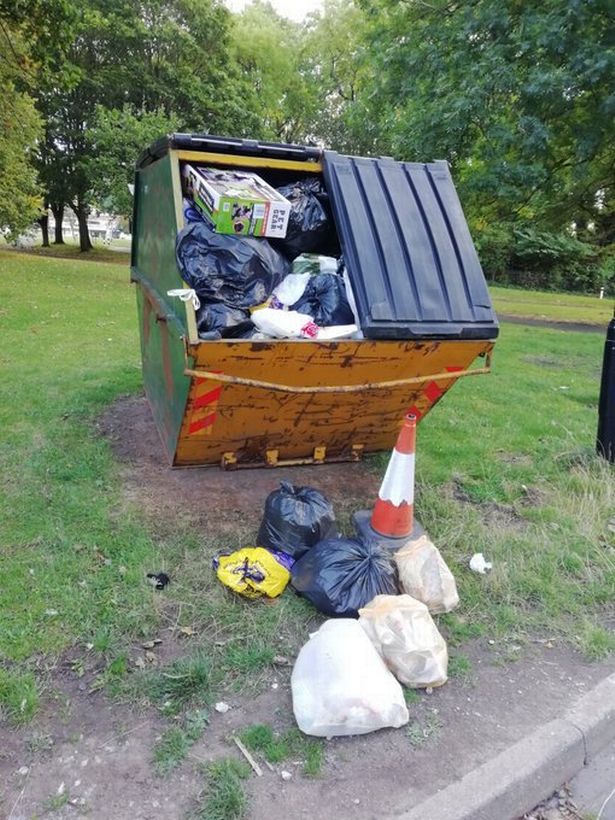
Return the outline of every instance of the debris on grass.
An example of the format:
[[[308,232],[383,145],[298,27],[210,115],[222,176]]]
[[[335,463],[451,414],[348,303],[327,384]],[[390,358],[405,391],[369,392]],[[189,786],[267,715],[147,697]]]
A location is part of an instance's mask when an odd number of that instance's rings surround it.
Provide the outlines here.
[[[486,574],[486,572],[492,569],[492,563],[485,560],[483,553],[475,553],[470,560],[469,565],[470,569],[475,572],[479,574]]]
[[[151,585],[158,590],[163,590],[170,582],[170,578],[164,571],[159,573],[147,573],[146,577]]]

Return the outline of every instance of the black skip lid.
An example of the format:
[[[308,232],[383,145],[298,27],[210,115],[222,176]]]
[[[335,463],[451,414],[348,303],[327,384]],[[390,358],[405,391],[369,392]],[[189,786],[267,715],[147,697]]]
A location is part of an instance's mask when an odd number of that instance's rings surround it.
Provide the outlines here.
[[[396,162],[390,159],[374,159],[342,156],[334,152],[324,152],[324,171],[341,245],[355,293],[363,331],[368,338],[496,338],[498,326],[484,277],[447,164],[442,161],[426,164]]]

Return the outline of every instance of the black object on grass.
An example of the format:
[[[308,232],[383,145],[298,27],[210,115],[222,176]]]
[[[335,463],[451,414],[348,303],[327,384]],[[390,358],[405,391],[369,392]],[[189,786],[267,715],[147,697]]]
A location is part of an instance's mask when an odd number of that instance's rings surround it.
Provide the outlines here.
[[[160,590],[164,589],[170,582],[170,578],[164,571],[159,573],[147,573],[147,578],[154,588]]]

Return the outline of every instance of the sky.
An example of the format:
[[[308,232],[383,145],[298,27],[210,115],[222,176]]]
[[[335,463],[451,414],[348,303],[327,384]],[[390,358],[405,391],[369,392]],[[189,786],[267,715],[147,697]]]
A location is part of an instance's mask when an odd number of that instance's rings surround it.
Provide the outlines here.
[[[303,20],[309,12],[322,8],[322,0],[269,0],[279,14],[299,22]],[[224,0],[226,6],[232,11],[241,11],[249,4],[250,0]]]

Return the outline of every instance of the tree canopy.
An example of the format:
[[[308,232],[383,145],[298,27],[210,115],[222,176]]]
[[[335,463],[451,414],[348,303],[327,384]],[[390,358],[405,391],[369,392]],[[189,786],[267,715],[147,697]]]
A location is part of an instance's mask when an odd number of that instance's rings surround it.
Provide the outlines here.
[[[0,27],[3,128],[0,140],[0,169],[3,179],[19,180],[0,189],[0,230],[18,230],[31,221],[41,204],[75,209],[88,248],[87,213],[94,204],[124,215],[131,209],[127,186],[136,155],[157,136],[174,129],[324,145],[347,153],[389,155],[416,161],[448,159],[473,231],[494,256],[521,253],[533,231],[556,238],[549,247],[563,249],[566,237],[605,247],[612,245],[615,231],[613,125],[615,110],[615,39],[607,0],[480,0],[469,4],[440,0],[325,0],[322,9],[297,24],[278,14],[266,0],[257,0],[235,15],[219,0],[0,0]]]

